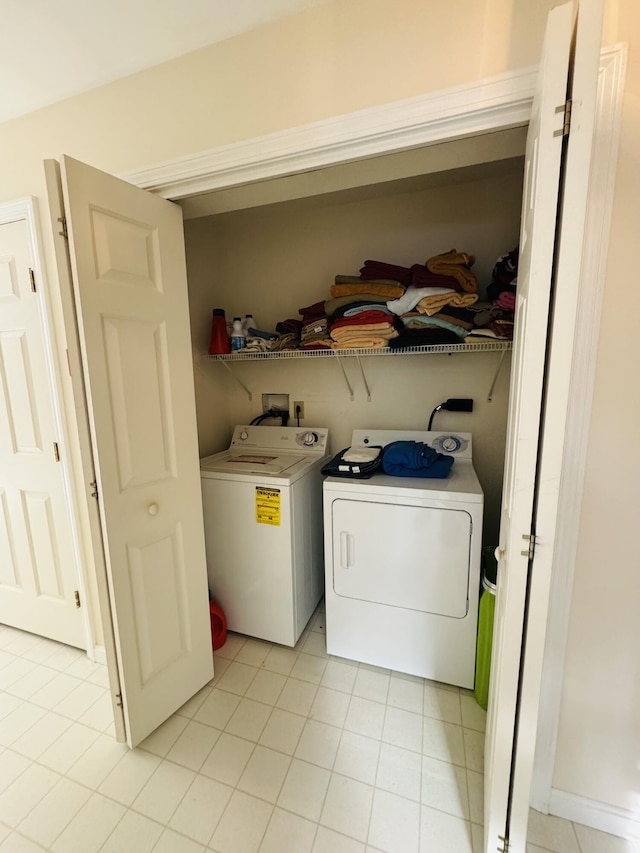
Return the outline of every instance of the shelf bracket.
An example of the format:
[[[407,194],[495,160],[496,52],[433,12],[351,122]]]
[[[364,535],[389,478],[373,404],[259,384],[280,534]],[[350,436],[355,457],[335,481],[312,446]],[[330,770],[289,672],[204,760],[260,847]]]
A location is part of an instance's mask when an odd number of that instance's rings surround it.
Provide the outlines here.
[[[498,362],[488,394],[487,399],[488,403],[492,401],[493,394],[499,373],[503,363],[506,354],[506,350],[503,350],[500,354]]]
[[[371,393],[364,371],[362,364],[358,355],[355,356],[355,357],[361,373],[363,381],[367,394],[367,401],[370,402],[371,400]]]
[[[218,357],[217,361],[223,365],[237,383],[243,388],[247,395],[250,402],[252,399],[252,393],[247,387],[237,376],[233,371],[226,361]]]
[[[345,368],[343,364],[341,356],[335,355],[336,359],[339,365],[342,370],[344,378],[348,388],[350,396],[350,400],[353,401],[354,399],[354,393],[353,388],[349,381]]]

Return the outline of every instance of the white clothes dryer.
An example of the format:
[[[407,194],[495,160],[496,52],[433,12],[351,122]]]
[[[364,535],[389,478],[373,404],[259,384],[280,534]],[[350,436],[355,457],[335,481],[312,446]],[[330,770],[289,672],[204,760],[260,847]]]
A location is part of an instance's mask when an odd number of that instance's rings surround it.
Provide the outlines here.
[[[208,576],[211,593],[225,613],[228,630],[289,646],[294,646],[322,596],[323,582],[322,513],[322,477],[320,469],[328,458],[328,430],[324,428],[277,427],[252,425],[235,426],[230,448],[200,460]]]
[[[365,480],[331,477],[324,480],[325,570],[327,653],[467,688],[474,686],[483,507],[483,492],[472,464],[472,441],[469,433],[374,430],[354,430],[351,445],[386,445],[396,440],[421,441],[456,458],[447,479],[399,477],[378,473]]]

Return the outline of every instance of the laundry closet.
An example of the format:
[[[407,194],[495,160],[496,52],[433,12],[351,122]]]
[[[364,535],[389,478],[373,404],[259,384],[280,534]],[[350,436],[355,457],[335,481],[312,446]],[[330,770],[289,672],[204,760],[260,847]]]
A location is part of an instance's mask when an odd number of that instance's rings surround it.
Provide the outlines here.
[[[223,307],[228,318],[252,312],[259,328],[272,331],[280,320],[299,317],[297,309],[327,298],[336,274],[357,275],[366,258],[408,266],[453,248],[473,254],[481,301],[497,258],[517,246],[520,226],[525,131],[524,127],[395,154],[184,200],[185,236],[200,457],[227,448],[234,425],[248,423],[262,412],[262,393],[288,393],[294,425],[293,401],[304,401],[303,426],[328,426],[332,452],[348,446],[354,427],[426,430],[431,410],[449,397],[473,397],[473,413],[439,412],[433,427],[473,433],[474,463],[485,494],[484,538],[487,543],[497,542],[503,470],[509,380],[510,352],[503,344],[494,351],[438,352],[360,356],[360,364],[348,351],[321,358],[312,353],[293,358],[274,354],[259,360],[232,359],[223,364],[207,354],[213,307]]]

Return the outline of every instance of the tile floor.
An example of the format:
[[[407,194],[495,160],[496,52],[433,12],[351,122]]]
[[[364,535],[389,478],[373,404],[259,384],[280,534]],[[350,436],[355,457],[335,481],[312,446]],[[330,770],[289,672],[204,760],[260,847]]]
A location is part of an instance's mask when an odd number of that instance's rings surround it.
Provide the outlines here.
[[[320,607],[294,650],[233,635],[216,655],[215,678],[133,752],[114,740],[105,669],[74,649],[0,625],[0,853],[206,853],[377,853],[481,853],[485,713],[475,703],[472,693],[325,655],[324,615]],[[627,842],[562,820],[532,813],[528,853],[628,853]]]

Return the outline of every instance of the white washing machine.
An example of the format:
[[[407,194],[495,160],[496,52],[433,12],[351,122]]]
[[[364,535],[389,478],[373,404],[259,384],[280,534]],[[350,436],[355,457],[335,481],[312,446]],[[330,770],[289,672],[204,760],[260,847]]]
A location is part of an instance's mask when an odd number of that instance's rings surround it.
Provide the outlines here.
[[[483,507],[483,492],[472,464],[472,441],[469,433],[415,432],[384,430],[354,430],[351,445],[386,445],[395,440],[421,441],[456,458],[447,479],[398,477],[377,473],[367,480],[331,477],[324,480],[325,574],[327,653],[467,688],[474,687],[474,681]]]
[[[235,427],[230,447],[226,451],[201,459],[201,472],[208,578],[213,597],[224,610],[228,630],[293,647],[322,596],[324,573],[322,539],[322,476],[320,470],[328,458],[328,429],[322,428],[283,427],[243,425]]]

